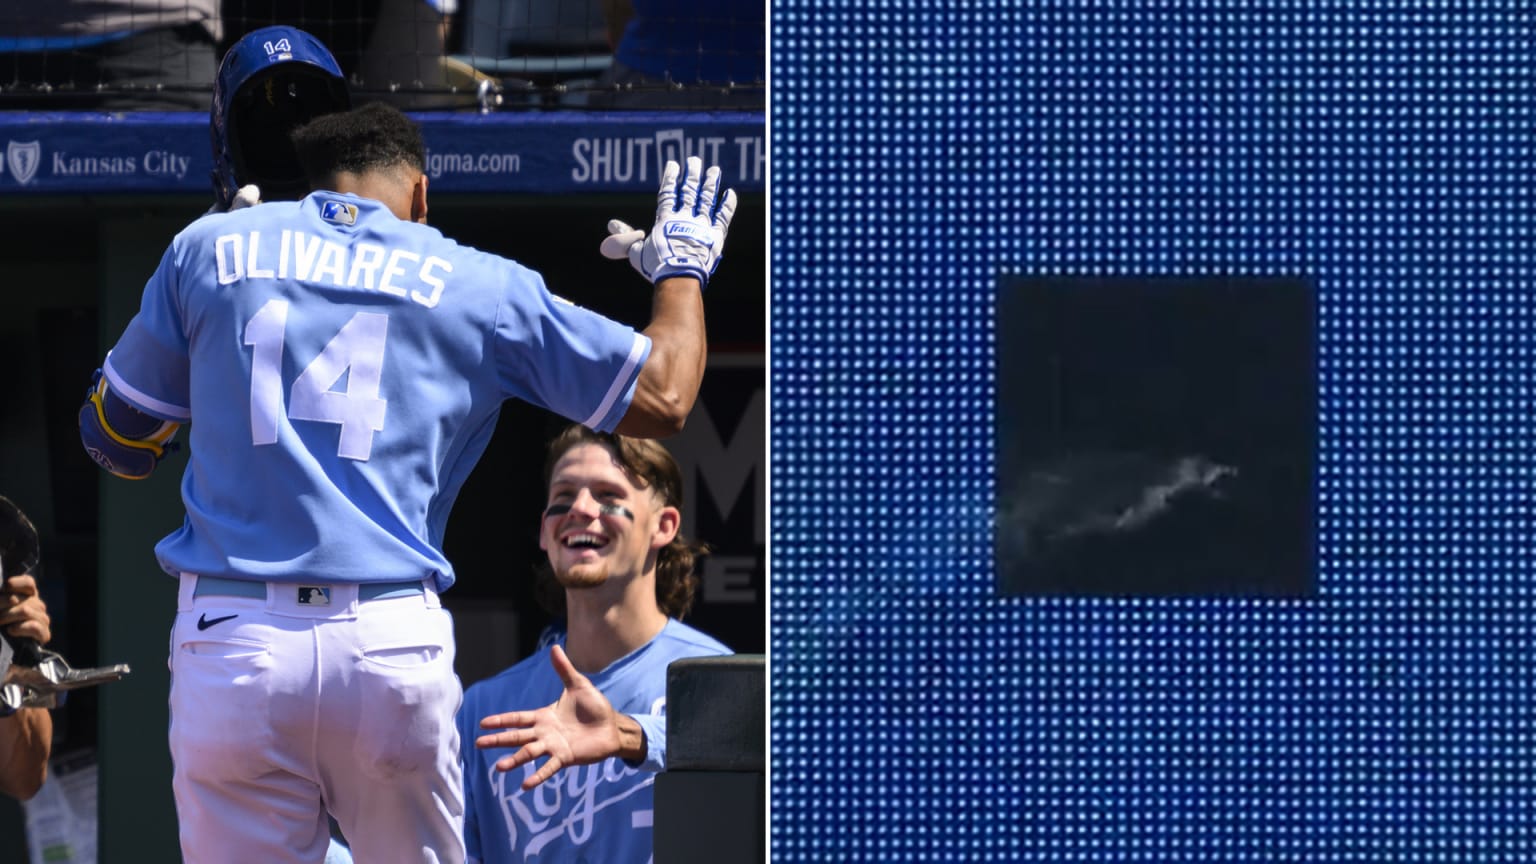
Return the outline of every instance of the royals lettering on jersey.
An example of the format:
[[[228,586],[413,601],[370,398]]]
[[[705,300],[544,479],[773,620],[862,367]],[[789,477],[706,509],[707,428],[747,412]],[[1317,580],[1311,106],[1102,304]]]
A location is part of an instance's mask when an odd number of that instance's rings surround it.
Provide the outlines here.
[[[523,781],[538,770],[535,762],[524,766],[521,772],[502,772],[491,768],[488,773],[489,782],[500,804],[510,847],[520,850],[524,860],[537,860],[553,843],[565,848],[578,848],[587,845],[600,825],[620,833],[649,826],[650,789],[656,776],[625,765],[622,760],[611,758],[598,763],[564,769],[552,779],[527,792],[520,787]],[[625,802],[644,790],[646,794],[635,808]],[[658,700],[653,715],[662,715],[665,700]],[[616,844],[604,843],[609,848]]]
[[[356,243],[350,248],[328,239],[297,230],[283,229],[275,235],[258,231],[219,235],[214,243],[218,284],[228,285],[245,280],[294,280],[309,284],[383,293],[411,300],[428,308],[437,307],[445,287],[444,277],[454,271],[451,263],[439,257],[368,243]]]
[[[665,723],[657,723],[647,749],[658,749],[655,766],[632,766],[615,757],[592,765],[567,767],[533,790],[524,791],[520,785],[544,763],[542,758],[511,772],[496,771],[494,762],[513,751],[506,749],[480,750],[470,745],[463,748],[465,796],[465,836],[468,853],[483,864],[533,864],[556,861],[588,861],[609,864],[649,864],[653,845],[654,771],[665,748]],[[668,665],[681,658],[729,654],[729,649],[715,639],[674,619],[650,642],[588,678],[620,712],[647,719],[664,715]],[[563,686],[550,665],[550,652],[547,647],[507,670],[468,688],[457,719],[462,742],[472,742],[480,733],[478,719],[493,713],[542,707],[558,698]]]

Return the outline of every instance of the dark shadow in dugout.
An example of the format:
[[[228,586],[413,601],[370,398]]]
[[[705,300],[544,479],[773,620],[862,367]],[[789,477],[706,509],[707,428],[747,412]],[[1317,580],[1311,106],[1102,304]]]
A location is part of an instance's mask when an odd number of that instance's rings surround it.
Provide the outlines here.
[[[1006,277],[998,301],[996,539],[997,582],[1000,593],[1045,596],[1177,597],[1181,596],[1304,597],[1316,593],[1313,486],[1316,448],[1315,290],[1307,279],[1277,277],[1158,277]]]

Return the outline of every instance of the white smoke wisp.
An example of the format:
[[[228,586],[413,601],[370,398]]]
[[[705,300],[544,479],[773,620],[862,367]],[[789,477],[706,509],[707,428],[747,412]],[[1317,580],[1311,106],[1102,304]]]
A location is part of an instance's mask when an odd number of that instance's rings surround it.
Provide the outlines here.
[[[1027,557],[1054,543],[1086,536],[1117,535],[1137,531],[1164,516],[1181,502],[1199,495],[1211,498],[1223,498],[1226,485],[1240,473],[1236,466],[1221,464],[1201,455],[1180,456],[1171,461],[1139,454],[1101,453],[1073,455],[1028,472],[998,508],[999,549],[1010,556]]]
[[[1113,532],[1134,530],[1154,520],[1170,509],[1178,496],[1193,492],[1207,492],[1214,497],[1221,497],[1221,492],[1217,485],[1223,478],[1237,476],[1237,468],[1212,462],[1200,456],[1180,457],[1170,466],[1168,479],[1164,482],[1151,485],[1142,490],[1140,497],[1134,504],[1117,514],[1107,529]]]

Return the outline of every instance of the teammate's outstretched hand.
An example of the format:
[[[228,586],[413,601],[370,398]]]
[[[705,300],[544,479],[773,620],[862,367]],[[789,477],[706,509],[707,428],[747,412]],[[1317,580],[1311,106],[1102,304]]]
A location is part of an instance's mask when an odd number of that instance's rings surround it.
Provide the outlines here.
[[[494,767],[500,771],[508,771],[547,755],[548,761],[521,784],[524,790],[531,790],[565,767],[594,763],[620,754],[622,746],[618,714],[605,696],[573,666],[559,644],[551,648],[552,665],[565,688],[557,701],[538,710],[513,712],[489,716],[480,721],[481,728],[509,730],[478,737],[475,743],[478,748],[519,747],[516,752],[497,761]]]
[[[721,188],[721,171],[716,165],[704,172],[701,158],[688,157],[685,171],[674,161],[667,162],[662,174],[655,224],[648,235],[617,220],[609,222],[610,236],[603,241],[601,251],[607,257],[621,260],[627,257],[635,269],[651,282],[678,276],[697,278],[703,286],[715,270],[723,254],[725,241],[737,201],[734,191]]]

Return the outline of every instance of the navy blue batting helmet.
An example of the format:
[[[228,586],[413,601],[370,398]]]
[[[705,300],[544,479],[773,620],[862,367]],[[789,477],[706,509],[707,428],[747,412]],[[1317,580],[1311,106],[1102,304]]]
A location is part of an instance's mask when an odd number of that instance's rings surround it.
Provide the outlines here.
[[[216,79],[211,112],[211,140],[214,165],[212,183],[221,208],[227,208],[241,185],[258,184],[263,200],[295,200],[310,192],[288,135],[293,129],[315,117],[351,108],[350,92],[337,60],[315,36],[290,26],[272,26],[254,30],[242,37],[223,57]]]

